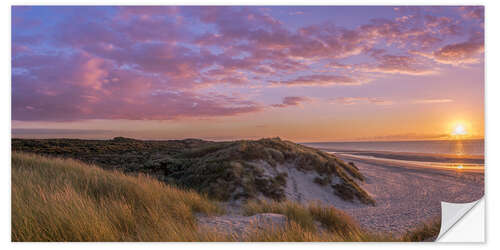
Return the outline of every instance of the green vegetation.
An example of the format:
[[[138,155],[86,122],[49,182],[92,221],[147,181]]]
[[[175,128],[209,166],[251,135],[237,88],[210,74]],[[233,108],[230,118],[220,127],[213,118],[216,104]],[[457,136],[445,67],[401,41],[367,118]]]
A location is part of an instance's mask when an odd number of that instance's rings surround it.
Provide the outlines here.
[[[315,181],[318,185],[331,186],[336,194],[346,200],[353,201],[357,199],[366,204],[375,204],[375,201],[356,183],[364,181],[364,177],[353,164],[348,164],[334,156],[312,148],[275,138],[270,138],[253,141],[247,140],[228,142],[213,142],[194,139],[163,141],[143,141],[119,137],[112,140],[93,140],[59,139],[36,140],[12,139],[12,150],[30,152],[45,155],[74,158],[109,169],[116,169],[129,173],[145,173],[167,183],[196,190],[218,200],[252,199],[262,196],[278,201],[285,200],[284,188],[286,187],[287,173],[282,169],[292,167],[303,172],[315,171],[319,177]]]
[[[289,223],[283,228],[269,228],[256,231],[242,239],[235,236],[209,231],[198,230],[196,215],[219,215],[224,213],[221,204],[195,192],[179,189],[141,174],[130,176],[118,171],[109,171],[70,159],[50,158],[32,154],[12,152],[12,241],[19,241],[248,241],[396,241],[425,240],[437,235],[435,222],[431,227],[422,227],[399,238],[365,232],[347,215],[331,206],[323,206],[318,203],[312,203],[306,206],[290,202],[263,202],[249,201],[244,207],[245,214],[268,212],[284,214],[289,218]]]

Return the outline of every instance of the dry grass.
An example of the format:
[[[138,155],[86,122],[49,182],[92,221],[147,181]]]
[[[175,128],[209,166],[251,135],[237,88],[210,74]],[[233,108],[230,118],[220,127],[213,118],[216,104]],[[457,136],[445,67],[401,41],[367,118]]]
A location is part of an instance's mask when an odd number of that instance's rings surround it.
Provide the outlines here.
[[[248,236],[244,241],[255,242],[341,242],[346,240],[338,235],[327,232],[320,232],[308,230],[299,224],[294,221],[290,221],[286,227],[281,229],[270,230],[266,230],[258,231]]]
[[[249,215],[259,213],[277,213],[286,215],[290,221],[285,228],[264,229],[256,231],[242,239],[234,236],[205,230],[198,230],[195,214],[216,215],[224,213],[219,204],[193,191],[182,190],[143,175],[129,176],[117,171],[108,171],[76,161],[68,159],[48,158],[32,154],[12,152],[12,241],[239,241],[419,241],[431,239],[439,232],[439,220],[425,224],[401,237],[396,237],[363,231],[351,217],[331,206],[324,206],[318,203],[303,205],[291,202],[248,202],[244,207],[244,214]]]
[[[210,215],[223,213],[218,205],[195,192],[181,190],[164,184],[146,176],[128,176],[118,172],[107,171],[72,160],[52,159],[30,154],[12,152],[12,241],[203,241],[224,240],[214,234],[200,234],[196,229],[195,212]]]
[[[438,235],[440,231],[441,226],[441,222],[440,218],[434,218],[424,223],[423,223],[418,227],[414,230],[408,232],[404,235],[402,236],[402,240],[405,241],[417,242],[422,241],[426,241],[435,240],[435,239]]]
[[[426,241],[433,240],[438,235],[440,228],[440,222],[439,218],[431,220],[414,229],[407,232],[403,236],[366,231],[362,229],[353,218],[332,206],[327,206],[317,202],[312,202],[307,205],[303,205],[293,202],[288,201],[284,202],[264,201],[250,201],[244,205],[244,212],[247,216],[259,213],[276,213],[285,215],[289,219],[289,223],[283,230],[271,230],[259,232],[249,238],[250,241],[352,241],[375,242],[416,241]],[[322,230],[318,230],[318,222],[320,225]]]
[[[309,232],[322,241],[330,241],[333,237],[338,240],[347,241],[361,241],[368,235],[363,232],[355,221],[348,215],[332,206],[325,206],[319,203],[315,202],[306,205],[302,205],[298,203],[288,201],[284,202],[264,201],[250,201],[244,205],[244,212],[247,216],[259,213],[276,213],[285,215],[293,224],[289,226],[289,230],[297,231],[291,235],[303,234],[304,238],[310,238]],[[317,230],[319,223],[324,230]]]
[[[243,208],[244,215],[248,215],[248,216],[260,213],[271,213],[282,214],[286,216],[289,220],[294,222],[301,226],[304,229],[310,231],[316,231],[315,228],[314,218],[307,208],[298,203],[289,201],[281,202],[270,201],[266,202],[252,200],[246,203]]]

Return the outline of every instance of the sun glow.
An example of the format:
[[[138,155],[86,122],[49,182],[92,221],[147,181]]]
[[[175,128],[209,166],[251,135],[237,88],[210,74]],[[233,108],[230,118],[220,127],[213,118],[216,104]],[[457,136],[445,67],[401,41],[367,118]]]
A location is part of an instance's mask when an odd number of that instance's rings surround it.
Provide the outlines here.
[[[482,131],[480,126],[476,123],[468,119],[458,119],[452,120],[446,124],[446,133],[448,139],[456,140],[473,139],[483,139]]]
[[[467,133],[467,132],[464,125],[462,124],[458,124],[454,127],[452,135],[459,136],[468,134]]]

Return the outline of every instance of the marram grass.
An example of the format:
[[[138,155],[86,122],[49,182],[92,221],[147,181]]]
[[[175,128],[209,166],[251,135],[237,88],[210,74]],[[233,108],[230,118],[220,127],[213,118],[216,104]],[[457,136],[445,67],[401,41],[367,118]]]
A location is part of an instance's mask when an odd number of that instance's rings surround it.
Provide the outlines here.
[[[331,206],[326,206],[316,203],[306,205],[290,202],[248,202],[243,209],[246,215],[268,212],[285,214],[290,222],[283,228],[274,228],[258,230],[242,238],[235,235],[222,234],[208,230],[199,230],[196,220],[196,215],[211,216],[223,214],[224,210],[220,204],[194,191],[185,190],[165,184],[145,175],[129,176],[117,171],[110,171],[69,159],[49,158],[33,154],[12,152],[12,241],[420,241],[430,239],[439,232],[439,220],[432,221],[399,237],[390,236],[363,231],[352,218]]]
[[[164,184],[154,179],[143,175],[128,176],[119,172],[112,172],[67,159],[51,159],[31,154],[12,152],[12,241],[204,241],[219,240],[215,234],[199,233],[196,226],[195,213],[213,215],[224,212],[216,203],[195,192],[182,190]]]

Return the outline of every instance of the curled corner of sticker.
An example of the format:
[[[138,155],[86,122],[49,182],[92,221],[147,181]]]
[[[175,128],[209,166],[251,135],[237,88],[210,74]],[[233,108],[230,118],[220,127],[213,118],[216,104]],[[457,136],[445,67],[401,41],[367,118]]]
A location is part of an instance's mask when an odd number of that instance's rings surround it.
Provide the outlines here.
[[[439,234],[435,241],[437,241],[445,234],[473,208],[481,199],[473,202],[467,203],[457,203],[441,202],[441,226]]]

